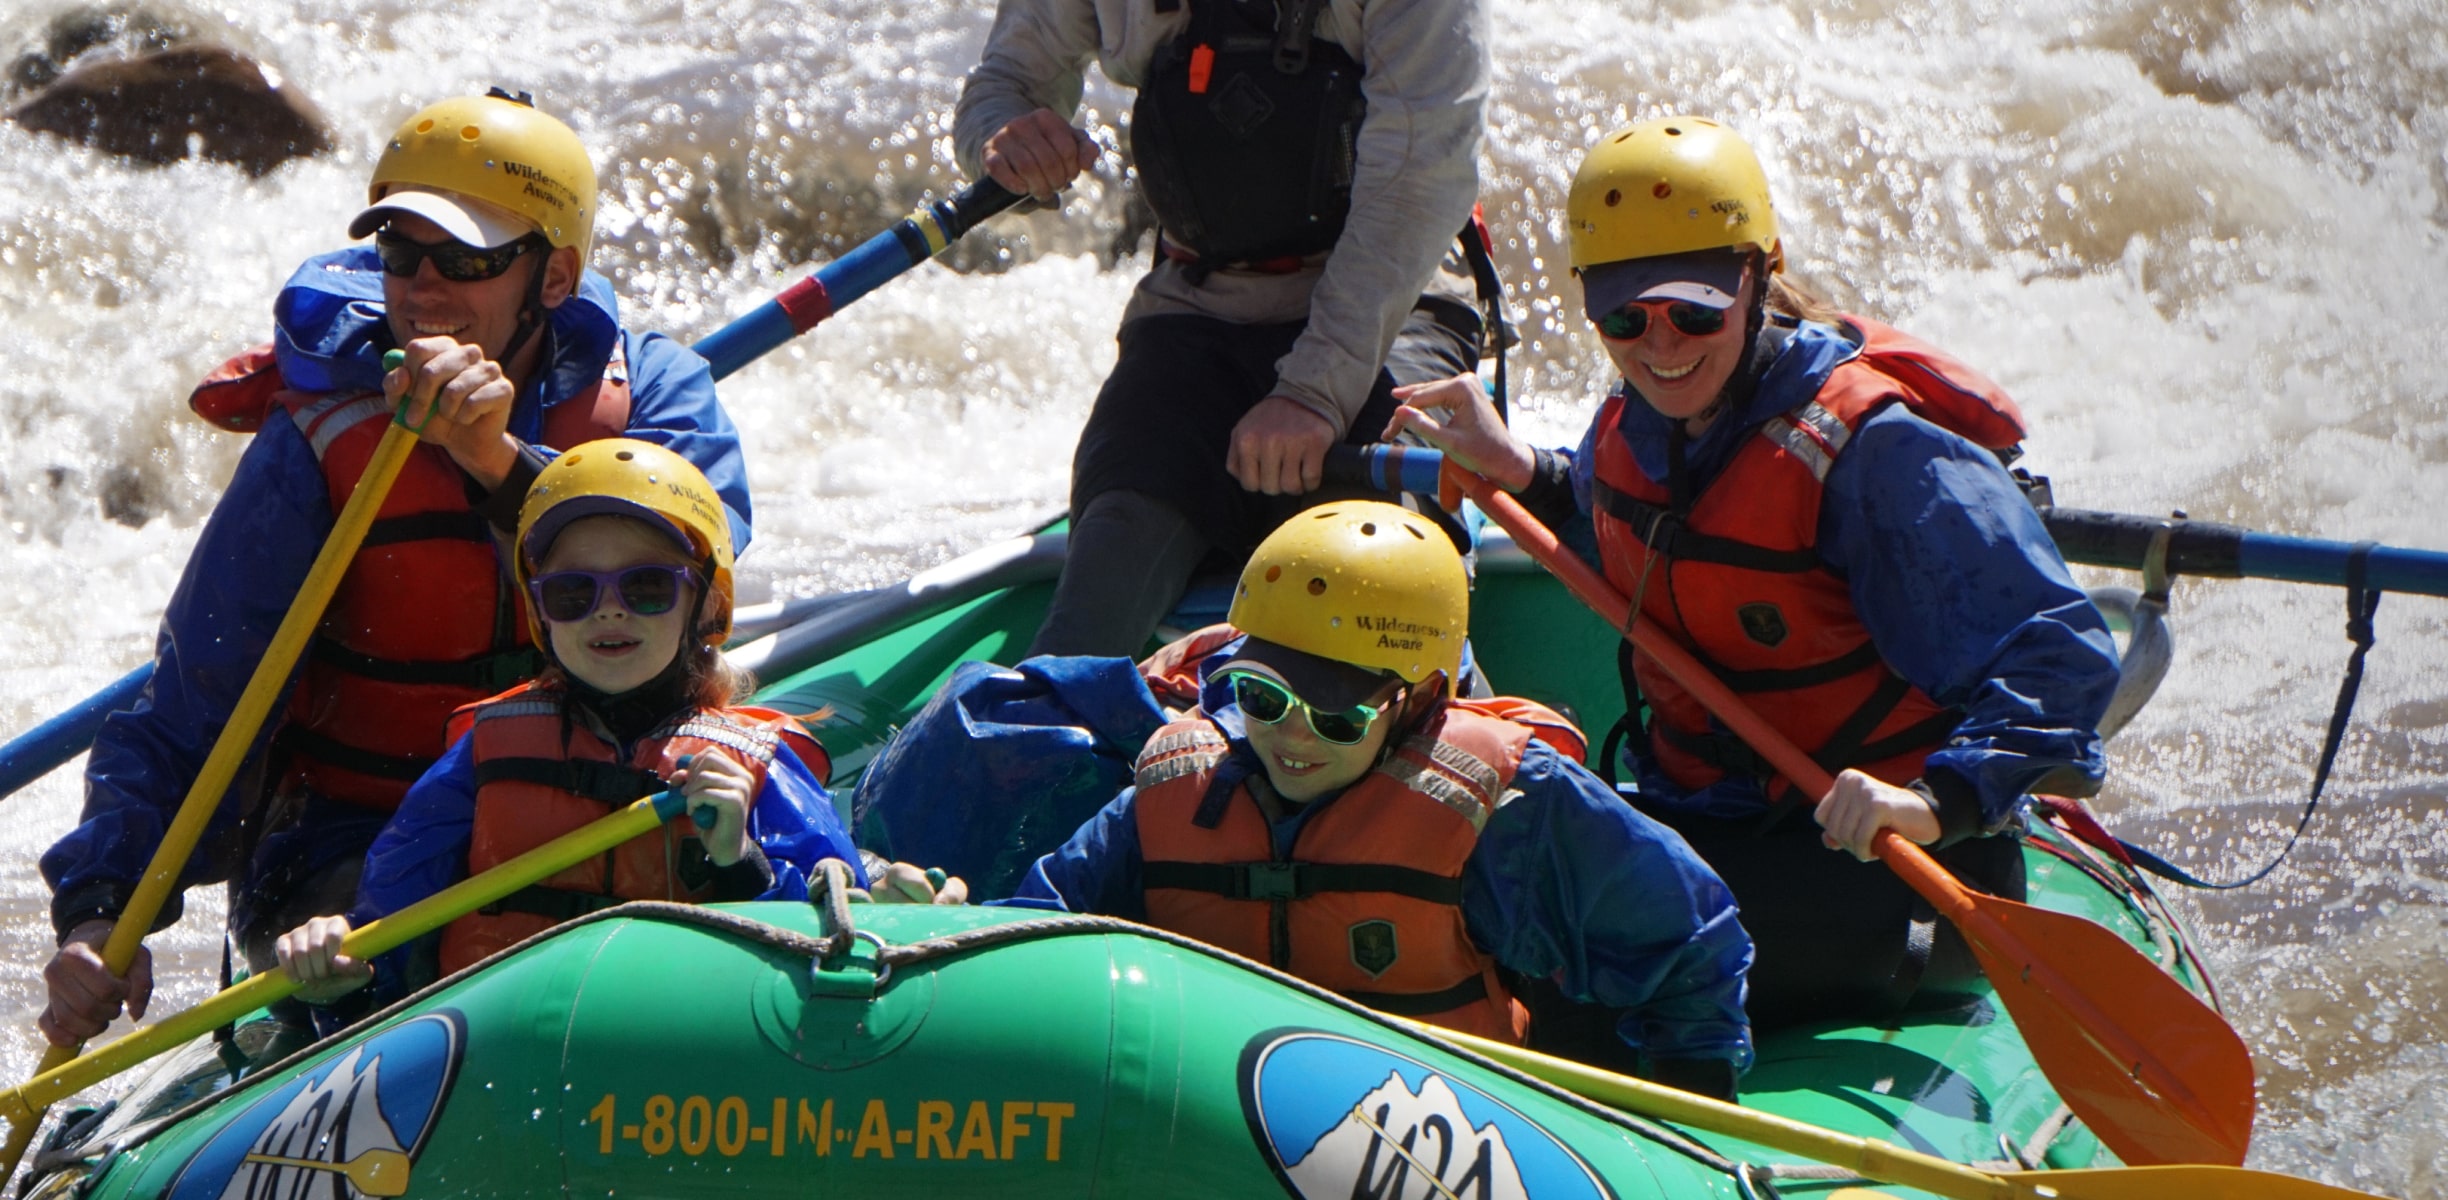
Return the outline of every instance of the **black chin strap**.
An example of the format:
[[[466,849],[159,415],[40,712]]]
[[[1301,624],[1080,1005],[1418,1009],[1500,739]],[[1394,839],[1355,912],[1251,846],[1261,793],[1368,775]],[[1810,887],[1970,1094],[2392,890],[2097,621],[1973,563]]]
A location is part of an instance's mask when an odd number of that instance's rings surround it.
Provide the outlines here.
[[[518,315],[516,328],[499,359],[505,370],[533,336],[543,328],[548,311],[540,301],[553,248],[539,236],[531,234],[537,266],[531,271]]]

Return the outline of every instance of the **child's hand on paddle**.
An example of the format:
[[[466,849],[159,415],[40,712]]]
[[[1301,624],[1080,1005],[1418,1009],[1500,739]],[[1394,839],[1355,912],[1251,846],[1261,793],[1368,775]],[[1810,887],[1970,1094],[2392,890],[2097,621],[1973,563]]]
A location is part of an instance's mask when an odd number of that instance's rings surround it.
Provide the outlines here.
[[[372,964],[340,954],[341,942],[352,930],[345,916],[318,916],[279,937],[274,948],[284,974],[299,987],[294,995],[310,1004],[327,1004],[371,982],[374,973]]]
[[[747,829],[747,815],[752,803],[753,777],[745,766],[721,751],[709,750],[690,756],[671,777],[672,784],[681,788],[689,812],[702,817],[710,809],[713,821],[701,827],[698,834],[710,859],[719,867],[730,867],[748,856],[750,845]]]
[[[960,905],[966,903],[968,894],[965,881],[956,877],[948,877],[939,869],[921,869],[909,863],[894,862],[875,873],[864,895],[874,903]],[[862,894],[853,892],[854,899]]]

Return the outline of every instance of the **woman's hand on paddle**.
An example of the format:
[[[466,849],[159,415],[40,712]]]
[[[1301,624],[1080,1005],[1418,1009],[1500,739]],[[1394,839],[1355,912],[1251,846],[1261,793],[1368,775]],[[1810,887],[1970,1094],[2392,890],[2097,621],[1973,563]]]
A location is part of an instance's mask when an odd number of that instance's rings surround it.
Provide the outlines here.
[[[370,963],[340,954],[342,940],[352,931],[345,916],[319,916],[277,938],[274,947],[283,974],[297,986],[296,997],[310,1004],[327,1004],[371,982],[375,971]]]
[[[1465,374],[1442,380],[1393,388],[1392,395],[1401,402],[1381,436],[1391,443],[1399,433],[1410,432],[1425,443],[1444,452],[1454,464],[1479,474],[1507,491],[1518,491],[1530,484],[1536,467],[1534,450],[1508,428],[1476,375]]]
[[[73,1046],[103,1032],[124,1006],[132,1021],[143,1018],[153,986],[151,952],[140,945],[124,979],[110,974],[100,953],[114,925],[110,921],[89,921],[74,928],[43,972],[49,1001],[37,1023],[43,1035],[56,1046]]]
[[[1226,469],[1246,490],[1271,495],[1299,495],[1315,490],[1322,482],[1323,465],[1327,450],[1338,440],[1338,430],[1328,419],[1297,401],[1279,395],[1267,397],[1243,416],[1231,432]]]
[[[730,867],[749,855],[750,841],[747,830],[747,815],[752,805],[755,780],[746,767],[728,755],[716,750],[705,750],[690,757],[689,761],[672,775],[671,782],[681,788],[689,812],[696,814],[702,808],[712,809],[713,822],[697,832],[709,856],[718,867]]]
[[[957,877],[946,877],[941,870],[923,870],[911,864],[894,861],[875,875],[864,894],[873,903],[959,905],[967,903],[968,893],[965,881]]]
[[[405,422],[420,430],[419,439],[444,448],[461,467],[487,489],[498,488],[515,464],[519,448],[506,432],[517,390],[498,365],[486,357],[483,347],[444,336],[418,338],[404,346],[405,363],[384,377],[384,395],[395,408],[407,396]]]
[[[1890,829],[1915,844],[1927,845],[1937,840],[1942,831],[1935,811],[1920,793],[1881,781],[1849,768],[1838,775],[1830,792],[1814,809],[1813,817],[1823,828],[1822,842],[1829,848],[1845,850],[1865,863],[1877,857],[1870,844],[1880,829]]]
[[[983,149],[983,167],[989,176],[1008,189],[1049,202],[1102,155],[1094,140],[1049,109],[1041,108],[1008,123],[988,138]]]

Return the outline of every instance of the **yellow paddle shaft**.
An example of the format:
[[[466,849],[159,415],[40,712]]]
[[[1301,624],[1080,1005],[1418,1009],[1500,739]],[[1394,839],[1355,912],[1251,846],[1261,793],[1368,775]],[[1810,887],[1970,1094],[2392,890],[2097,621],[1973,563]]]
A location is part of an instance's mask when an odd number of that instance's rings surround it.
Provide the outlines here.
[[[418,442],[416,434],[395,422],[387,429],[217,739],[103,948],[102,959],[112,975],[124,977],[159,911],[177,883],[194,848],[272,708],[284,693],[290,673],[316,628],[391,487]],[[0,1179],[6,1179],[21,1159],[40,1114],[38,1110],[15,1125],[0,1152]],[[76,1058],[79,1047],[53,1045],[45,1053],[36,1078],[45,1077]]]
[[[1402,1021],[1423,1034],[1458,1045],[1574,1093],[1623,1110],[1732,1137],[1853,1171],[1865,1178],[1963,1200],[2159,1200],[2176,1195],[2195,1200],[2374,1200],[2369,1195],[2280,1174],[2224,1166],[2188,1165],[1992,1173],[1881,1141],[1844,1134],[1478,1037],[1415,1022]]]
[[[647,798],[349,933],[340,944],[343,955],[363,961],[437,929],[454,919],[653,830],[682,810],[683,802],[675,792]],[[0,1115],[24,1130],[32,1127],[49,1104],[293,993],[299,986],[277,971],[251,977],[181,1014],[135,1031],[63,1066],[47,1069],[19,1087],[0,1094]]]

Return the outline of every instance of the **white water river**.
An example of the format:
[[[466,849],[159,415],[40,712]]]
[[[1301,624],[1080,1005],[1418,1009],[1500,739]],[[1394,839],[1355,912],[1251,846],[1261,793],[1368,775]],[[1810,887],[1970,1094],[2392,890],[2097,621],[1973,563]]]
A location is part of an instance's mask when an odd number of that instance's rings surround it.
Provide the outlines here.
[[[2029,459],[2070,507],[2187,513],[2285,534],[2448,549],[2448,318],[2429,292],[2448,271],[2448,51],[2439,0],[2024,0],[1507,0],[1501,13],[1483,194],[1528,342],[1516,360],[1524,424],[1553,444],[1577,434],[1607,380],[1562,268],[1560,201],[1579,151],[1607,127],[1678,109],[1722,117],[1762,147],[1802,277],[1963,355],[2016,393],[2034,425]],[[381,138],[420,103],[498,82],[534,91],[595,147],[608,195],[598,254],[634,326],[699,337],[953,178],[947,112],[992,16],[987,3],[896,6],[872,0],[466,0],[439,6],[392,0],[162,0],[154,12],[268,61],[330,117],[342,149],[257,179],[204,161],[143,169],[0,122],[0,734],[14,734],[142,661],[188,548],[244,445],[185,412],[186,388],[220,357],[268,336],[270,296],[297,260],[340,242]],[[759,536],[742,566],[745,600],[878,583],[1015,530],[1062,503],[1070,446],[1105,368],[1133,270],[1099,265],[1119,218],[1118,186],[1086,185],[1065,212],[999,220],[948,268],[927,266],[724,385],[750,454]],[[2364,692],[2321,815],[2286,867],[2246,892],[2182,899],[2262,1074],[2254,1164],[2397,1195],[2448,1198],[2448,601],[2399,595],[2383,604]],[[2174,597],[2180,657],[2157,702],[2117,740],[2103,810],[2117,829],[2199,872],[2231,879],[2276,851],[2301,804],[2347,650],[2337,588],[2188,580]],[[22,1079],[39,1051],[31,1026],[50,937],[35,857],[74,821],[81,789],[71,768],[5,801],[0,843],[0,1078]],[[199,896],[186,923],[160,937],[166,1006],[189,1005],[212,985],[220,904]],[[63,0],[0,4],[0,56],[35,45]],[[1125,99],[1096,80],[1086,121],[1109,146]]]

